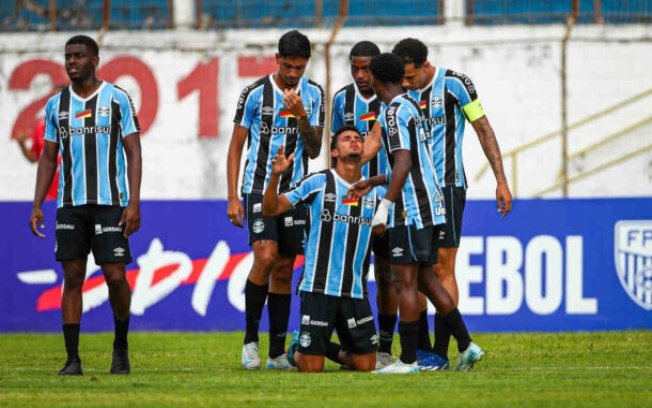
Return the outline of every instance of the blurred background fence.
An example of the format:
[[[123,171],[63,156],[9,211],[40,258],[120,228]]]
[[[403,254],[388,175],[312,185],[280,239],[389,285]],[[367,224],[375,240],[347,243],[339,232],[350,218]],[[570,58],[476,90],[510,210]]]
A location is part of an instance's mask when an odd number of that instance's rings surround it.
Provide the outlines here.
[[[106,29],[121,30],[158,30],[176,28],[175,12],[180,4],[191,9],[194,16],[191,27],[204,30],[243,28],[329,27],[335,24],[343,3],[347,4],[345,27],[413,25],[438,25],[450,22],[457,22],[467,25],[545,24],[565,23],[568,15],[577,7],[577,24],[638,24],[652,22],[652,0],[359,0],[138,0],[2,0],[0,4],[0,31],[69,31]],[[445,7],[452,8],[454,12],[445,12]]]

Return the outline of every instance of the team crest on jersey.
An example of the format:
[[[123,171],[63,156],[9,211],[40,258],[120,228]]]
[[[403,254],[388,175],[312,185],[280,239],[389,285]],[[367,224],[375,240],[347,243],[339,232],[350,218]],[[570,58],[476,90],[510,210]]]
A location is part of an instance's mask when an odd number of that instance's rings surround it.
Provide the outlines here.
[[[652,310],[652,220],[624,220],[616,222],[614,230],[614,256],[616,269],[621,285],[631,299],[645,310]]]
[[[373,208],[374,206],[374,200],[370,198],[363,198],[362,201],[363,206],[366,208]]]
[[[442,105],[442,101],[441,98],[437,97],[434,97],[431,101],[431,105],[434,106],[440,106]]]
[[[98,110],[98,115],[102,117],[108,117],[110,114],[110,108],[106,106],[101,106]]]

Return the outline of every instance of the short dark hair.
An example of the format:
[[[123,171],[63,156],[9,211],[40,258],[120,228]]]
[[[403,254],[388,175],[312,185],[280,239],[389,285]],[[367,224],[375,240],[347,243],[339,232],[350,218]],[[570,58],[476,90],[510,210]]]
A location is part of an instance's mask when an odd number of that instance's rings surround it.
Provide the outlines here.
[[[341,127],[333,134],[333,135],[331,139],[330,146],[330,150],[336,149],[337,145],[337,140],[339,136],[343,133],[347,131],[353,131],[359,135],[361,136],[361,134],[359,130],[354,126],[350,125],[346,125]]]
[[[280,39],[278,45],[278,52],[281,57],[300,57],[308,59],[311,57],[311,44],[307,36],[306,36],[297,30],[293,30],[284,34]]]
[[[66,42],[65,46],[73,44],[79,44],[84,45],[93,52],[94,57],[99,55],[99,49],[98,45],[96,41],[90,37],[85,35],[77,35],[72,37]]]
[[[412,38],[407,38],[398,42],[393,48],[392,53],[398,56],[403,60],[404,64],[414,64],[415,68],[421,67],[427,59],[428,53],[428,49],[426,45],[419,40]]]
[[[372,58],[370,65],[370,70],[373,76],[382,83],[390,83],[401,84],[404,74],[404,62],[397,56],[390,53],[383,53]]]
[[[354,57],[373,57],[381,53],[379,47],[375,43],[368,41],[361,41],[354,45],[350,52],[349,59],[351,59]]]

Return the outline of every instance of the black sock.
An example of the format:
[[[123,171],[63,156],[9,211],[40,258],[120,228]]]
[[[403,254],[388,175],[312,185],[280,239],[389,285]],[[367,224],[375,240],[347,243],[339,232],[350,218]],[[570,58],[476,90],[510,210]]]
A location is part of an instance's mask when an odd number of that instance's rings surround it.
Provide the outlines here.
[[[416,354],[419,330],[419,320],[410,322],[399,321],[398,326],[398,330],[400,335],[401,351],[400,359],[403,363],[410,364],[414,363],[416,360]]]
[[[392,346],[394,330],[397,319],[397,315],[392,315],[378,314],[379,334],[379,347],[378,351],[391,354],[392,352]]]
[[[270,326],[269,332],[270,342],[269,357],[275,358],[281,355],[285,352],[285,346],[291,303],[291,295],[287,294],[268,293],[268,310]]]
[[[446,315],[442,317],[443,322],[448,328],[456,340],[458,344],[458,350],[461,352],[465,350],[469,345],[471,341],[469,334],[461,315],[458,309],[456,308],[450,312]]]
[[[66,351],[67,353],[67,360],[70,361],[76,360],[80,360],[78,349],[79,344],[80,324],[78,323],[68,323],[63,325],[63,331]]]
[[[260,320],[262,315],[262,311],[267,297],[268,289],[268,285],[256,285],[248,279],[245,286],[245,311],[246,329],[244,341],[244,344],[246,344],[259,341],[258,333]]]
[[[341,345],[333,342],[330,342],[327,346],[326,354],[325,356],[330,360],[338,364],[342,364],[341,363],[339,359],[339,353],[341,350]]]
[[[448,350],[450,341],[451,333],[450,329],[445,324],[441,315],[436,313],[434,317],[434,327],[435,331],[433,351],[441,357],[448,358]]]
[[[431,351],[432,349],[429,332],[427,313],[427,310],[425,310],[420,312],[419,320],[418,347],[419,350],[427,351]]]
[[[120,349],[124,350],[128,349],[128,343],[127,339],[129,328],[130,321],[130,317],[120,318],[114,316],[114,336],[113,349]]]

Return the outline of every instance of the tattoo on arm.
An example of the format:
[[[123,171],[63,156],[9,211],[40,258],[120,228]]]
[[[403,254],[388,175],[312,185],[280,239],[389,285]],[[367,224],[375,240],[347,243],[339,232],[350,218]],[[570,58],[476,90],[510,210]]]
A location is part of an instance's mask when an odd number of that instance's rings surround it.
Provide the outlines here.
[[[321,137],[315,129],[310,123],[307,117],[298,119],[298,129],[301,137],[309,156],[312,158],[316,157],[319,153],[320,149]]]
[[[501,181],[506,180],[503,165],[501,153],[494,131],[488,122],[480,125],[478,129],[478,136],[484,152],[492,168],[494,174],[497,181]]]

